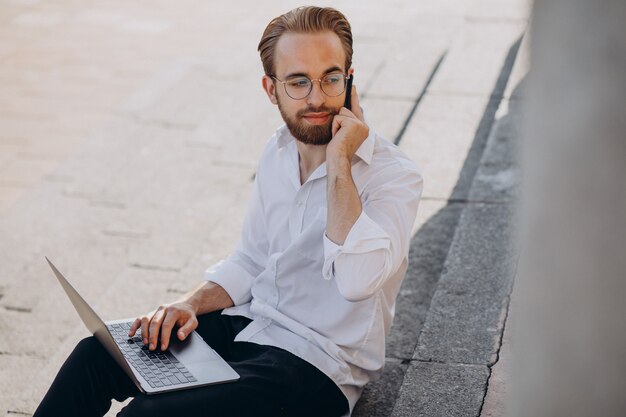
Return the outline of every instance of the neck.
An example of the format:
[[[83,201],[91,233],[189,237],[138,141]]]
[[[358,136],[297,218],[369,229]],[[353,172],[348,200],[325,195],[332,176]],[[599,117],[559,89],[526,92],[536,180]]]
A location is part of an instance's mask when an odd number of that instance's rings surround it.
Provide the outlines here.
[[[312,172],[326,160],[326,151],[327,145],[315,145],[305,144],[299,141],[296,141],[296,145],[298,150],[299,158],[300,178],[301,184],[304,184]]]

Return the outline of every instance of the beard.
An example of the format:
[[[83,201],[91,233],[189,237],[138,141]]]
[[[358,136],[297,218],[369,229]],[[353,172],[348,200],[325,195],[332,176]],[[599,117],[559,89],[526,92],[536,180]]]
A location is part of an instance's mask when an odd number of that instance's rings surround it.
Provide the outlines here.
[[[283,108],[280,101],[277,96],[278,107],[282,117],[291,134],[299,141],[305,144],[316,145],[326,145],[332,140],[332,124],[334,116],[339,113],[339,109],[334,109],[324,106],[318,108],[308,107],[302,110],[298,111],[294,118],[288,115]],[[304,114],[313,112],[328,112],[330,115],[326,123],[319,125],[311,125],[303,119]]]

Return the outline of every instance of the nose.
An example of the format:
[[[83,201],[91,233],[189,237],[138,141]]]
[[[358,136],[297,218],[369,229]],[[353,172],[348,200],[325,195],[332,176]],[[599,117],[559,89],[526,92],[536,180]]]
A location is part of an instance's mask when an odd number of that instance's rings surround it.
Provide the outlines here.
[[[321,81],[315,79],[312,83],[312,89],[307,99],[307,103],[312,107],[317,108],[324,104],[326,99],[326,95],[324,93],[321,88]]]

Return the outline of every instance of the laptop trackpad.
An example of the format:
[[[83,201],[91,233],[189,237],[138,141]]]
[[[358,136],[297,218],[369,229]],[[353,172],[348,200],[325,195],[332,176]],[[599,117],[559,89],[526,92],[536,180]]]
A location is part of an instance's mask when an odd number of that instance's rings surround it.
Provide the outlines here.
[[[220,358],[197,333],[195,331],[183,341],[178,340],[173,334],[171,340],[169,351],[182,362],[190,364],[192,363],[205,362]]]

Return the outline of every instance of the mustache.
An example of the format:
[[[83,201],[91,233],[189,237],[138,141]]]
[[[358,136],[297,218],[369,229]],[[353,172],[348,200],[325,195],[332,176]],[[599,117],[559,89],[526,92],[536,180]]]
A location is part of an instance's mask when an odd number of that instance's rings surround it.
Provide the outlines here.
[[[297,112],[296,116],[302,118],[305,114],[310,113],[320,113],[325,112],[330,114],[330,116],[333,116],[339,113],[339,109],[333,109],[325,106],[317,107],[319,108],[310,107],[310,106],[306,108]]]

